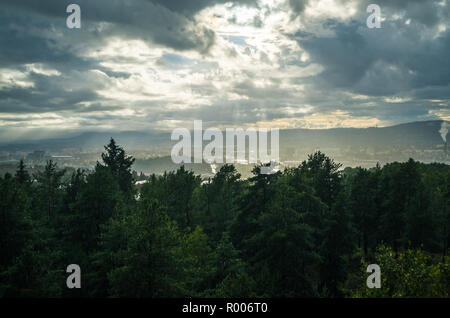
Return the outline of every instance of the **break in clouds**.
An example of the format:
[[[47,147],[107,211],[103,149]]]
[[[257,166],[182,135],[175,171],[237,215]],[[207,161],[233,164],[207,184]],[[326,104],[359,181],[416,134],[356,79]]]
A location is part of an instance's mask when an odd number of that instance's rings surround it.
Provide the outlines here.
[[[419,120],[450,119],[450,0],[410,1],[282,0],[213,1],[199,0],[135,0],[65,1],[3,0],[0,5],[0,140],[9,140],[96,130],[170,130],[179,127],[191,127],[194,120],[202,120],[205,127],[248,127],[313,128],[381,126]],[[66,8],[71,2],[81,6],[81,29],[69,29],[66,25]],[[368,4],[376,2],[381,8],[381,28],[369,29],[366,24]]]

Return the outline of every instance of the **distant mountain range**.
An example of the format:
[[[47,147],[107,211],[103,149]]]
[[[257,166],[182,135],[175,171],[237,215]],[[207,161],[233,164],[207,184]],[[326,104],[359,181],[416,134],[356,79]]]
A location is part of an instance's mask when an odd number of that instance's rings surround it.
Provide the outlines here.
[[[288,166],[296,166],[310,154],[317,150],[321,151],[346,167],[360,166],[369,168],[374,166],[378,163],[382,165],[395,161],[405,161],[411,158],[423,162],[437,162],[450,164],[450,150],[446,142],[450,126],[449,122],[435,121],[414,122],[387,127],[355,128],[340,128],[315,130],[311,129],[296,129],[280,130],[279,147],[281,169]],[[69,138],[47,139],[9,144],[0,144],[0,162],[5,166],[3,170],[7,171],[14,170],[20,158],[26,157],[31,165],[41,165],[50,157],[65,166],[73,167],[92,168],[100,157],[100,152],[104,151],[104,147],[112,137],[130,154],[137,158],[132,168],[138,172],[162,174],[166,171],[176,170],[181,164],[174,163],[170,155],[173,146],[177,141],[171,141],[171,133],[154,131],[147,132],[135,131],[123,131],[121,132],[86,132]],[[211,176],[220,168],[221,164],[209,164],[204,162],[200,164],[191,163],[184,164],[186,168],[205,177]],[[250,176],[253,165],[236,164],[236,168],[245,178]],[[46,157],[35,161],[38,156],[45,153]],[[204,141],[204,145],[210,142]],[[226,137],[224,132],[224,142]]]
[[[449,123],[441,120],[431,121],[415,122],[386,127],[315,129],[289,129],[280,131],[280,152],[287,148],[312,148],[316,149],[327,148],[372,147],[381,148],[404,147],[431,148],[444,144],[444,140],[448,135]],[[0,144],[0,150],[15,150],[30,151],[37,150],[56,151],[67,148],[78,149],[85,151],[100,151],[108,141],[112,137],[127,150],[152,150],[170,154],[170,150],[175,142],[170,140],[170,133],[154,131],[149,132],[131,131],[123,131],[121,132],[86,132],[74,137],[55,139],[44,139],[36,141],[28,141]]]
[[[112,132],[85,132],[73,137],[45,139],[29,141],[25,141],[12,143],[0,143],[0,150],[7,150],[17,149],[26,150],[35,150],[37,149],[49,151],[55,151],[68,148],[75,149],[79,149],[85,151],[98,151],[103,150],[103,146],[109,142],[110,138],[114,138],[117,142],[127,150],[143,150],[149,147],[162,147],[167,146],[167,142],[170,141],[170,135],[166,132],[153,132],[125,131]]]

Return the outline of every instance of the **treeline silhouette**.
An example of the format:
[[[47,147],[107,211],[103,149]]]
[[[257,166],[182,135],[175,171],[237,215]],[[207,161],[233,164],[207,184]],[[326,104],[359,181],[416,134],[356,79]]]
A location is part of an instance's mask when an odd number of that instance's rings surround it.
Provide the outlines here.
[[[135,186],[131,170],[134,160],[112,138],[94,171],[88,173],[79,169],[64,181],[64,172],[50,160],[42,171],[31,177],[21,160],[15,175],[7,174],[0,179],[0,296],[7,297],[449,297],[450,282],[448,248],[450,239],[450,166],[442,164],[422,164],[411,159],[404,163],[393,163],[371,169],[355,168],[344,169],[321,152],[314,153],[297,167],[268,175],[259,173],[261,166],[254,167],[252,178],[243,181],[233,165],[223,165],[213,178],[204,181],[183,167],[160,176],[152,175],[139,191]],[[69,289],[66,285],[66,266],[77,263],[81,268],[81,289]],[[367,289],[367,265],[373,263],[380,265],[382,282],[380,289]]]

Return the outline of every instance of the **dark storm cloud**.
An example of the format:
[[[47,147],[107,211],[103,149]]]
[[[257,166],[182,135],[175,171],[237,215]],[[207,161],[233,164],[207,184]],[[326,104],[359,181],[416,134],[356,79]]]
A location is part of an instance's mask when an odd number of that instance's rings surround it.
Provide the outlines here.
[[[16,12],[0,11],[0,67],[4,67],[32,63],[43,63],[63,66],[69,64],[78,68],[90,69],[93,65],[93,62],[79,57],[73,54],[70,46],[62,45],[51,38],[46,37],[42,30],[50,30],[52,27],[51,23],[46,19],[34,17],[28,14],[21,14]]]
[[[192,1],[156,0],[99,0],[95,1],[79,0],[75,2],[81,7],[82,23],[86,24],[104,22],[111,23],[102,30],[102,36],[113,35],[121,35],[128,38],[138,38],[149,42],[153,42],[179,50],[196,50],[202,53],[207,53],[215,41],[215,35],[213,31],[204,27],[196,25],[192,20],[192,15],[206,7],[227,1],[210,1],[196,0]],[[50,0],[42,2],[31,0],[5,0],[1,3],[4,9],[18,9],[29,12],[34,12],[55,19],[55,24],[65,29],[65,20],[68,15],[65,11],[69,1]],[[241,2],[249,5],[256,3],[252,0]]]
[[[192,15],[201,10],[207,7],[212,6],[216,4],[221,4],[229,2],[233,2],[229,0],[146,0],[148,1],[159,4],[171,10],[176,12],[180,12],[188,15]],[[239,4],[240,5],[257,6],[257,0],[239,0],[234,2]]]
[[[446,100],[450,100],[450,85],[445,85],[447,86],[441,85],[443,86],[431,86],[423,88],[418,89],[413,91],[413,97],[417,98],[418,99],[434,99],[438,100],[441,99]]]
[[[58,91],[50,90],[45,92],[32,90],[27,88],[14,87],[0,90],[0,113],[34,113],[55,112],[65,110],[69,110],[73,112],[83,108],[78,103],[96,100],[99,96],[94,91],[83,89],[72,91]]]
[[[321,76],[323,80],[341,86],[350,86],[357,82],[364,74],[366,70],[377,57],[377,55],[370,51],[369,44],[367,41],[358,31],[359,24],[355,23],[349,25],[338,23],[329,26],[336,32],[335,36],[326,37],[310,36],[307,38],[298,40],[301,46],[310,53],[313,62],[317,62],[327,68]]]
[[[288,3],[294,15],[297,15],[303,12],[309,0],[288,0]]]
[[[67,86],[67,83],[81,75],[82,74],[71,73],[59,76],[48,76],[31,72],[28,79],[32,81],[33,87],[27,87],[13,86],[4,88],[0,90],[0,113],[33,113],[56,112],[61,111],[82,112],[117,109],[114,107],[102,107],[98,104],[86,106],[86,103],[91,103],[101,99],[106,102],[95,90],[103,86],[97,81],[84,78],[84,81],[91,84],[84,87],[74,87]]]
[[[418,24],[407,25],[395,21],[383,23],[382,29],[369,29],[357,21],[346,23],[331,21],[326,25],[336,34],[328,37],[312,36],[300,36],[298,43],[310,53],[312,61],[325,66],[325,71],[317,77],[318,83],[332,87],[348,89],[360,94],[373,95],[390,95],[405,91],[434,85],[445,86],[450,83],[450,62],[448,58],[448,52],[450,52],[450,33],[447,31],[434,38],[430,36],[421,36],[422,29]]]

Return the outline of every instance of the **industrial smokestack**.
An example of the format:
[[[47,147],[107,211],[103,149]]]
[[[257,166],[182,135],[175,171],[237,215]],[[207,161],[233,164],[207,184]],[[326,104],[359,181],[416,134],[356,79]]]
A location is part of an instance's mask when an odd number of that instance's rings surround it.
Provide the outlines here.
[[[444,153],[448,154],[448,146],[447,137],[446,139],[450,126],[449,122],[443,121],[441,125],[441,127],[439,131],[440,135],[444,142]]]

